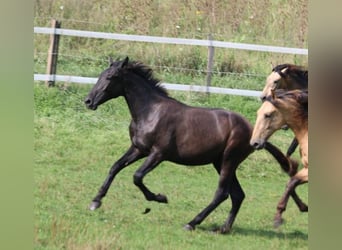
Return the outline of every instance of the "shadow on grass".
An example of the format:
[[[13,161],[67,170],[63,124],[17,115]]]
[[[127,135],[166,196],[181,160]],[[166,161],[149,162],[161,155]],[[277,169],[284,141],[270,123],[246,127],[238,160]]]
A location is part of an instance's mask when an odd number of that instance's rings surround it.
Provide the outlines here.
[[[235,228],[233,225],[232,231],[227,235],[243,235],[248,236],[252,235],[270,239],[275,238],[287,240],[292,239],[300,239],[305,241],[308,240],[308,234],[296,230],[292,232],[284,232],[280,229],[260,229],[244,228],[236,226]],[[220,234],[218,233],[217,233],[220,226],[215,224],[211,224],[213,225],[203,226],[198,226],[196,230],[206,231],[207,232]],[[223,234],[221,235],[225,235],[227,234]]]

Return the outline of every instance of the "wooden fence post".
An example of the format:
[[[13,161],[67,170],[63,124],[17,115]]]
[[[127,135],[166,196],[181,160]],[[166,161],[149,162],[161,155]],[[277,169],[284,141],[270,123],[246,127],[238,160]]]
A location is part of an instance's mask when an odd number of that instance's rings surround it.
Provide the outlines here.
[[[207,89],[207,94],[209,94],[209,87],[211,86],[212,70],[213,66],[214,52],[214,46],[212,46],[212,44],[213,38],[211,34],[208,35],[208,39],[210,42],[210,46],[208,48],[208,54],[207,71],[206,79]]]
[[[47,64],[47,69],[46,74],[49,75],[53,75],[53,78],[45,82],[47,86],[54,86],[55,82],[55,76],[57,68],[57,64],[59,39],[60,35],[59,35],[54,32],[54,33],[50,35],[50,45],[48,53]],[[61,22],[54,19],[51,20],[51,25],[54,30],[61,27]]]

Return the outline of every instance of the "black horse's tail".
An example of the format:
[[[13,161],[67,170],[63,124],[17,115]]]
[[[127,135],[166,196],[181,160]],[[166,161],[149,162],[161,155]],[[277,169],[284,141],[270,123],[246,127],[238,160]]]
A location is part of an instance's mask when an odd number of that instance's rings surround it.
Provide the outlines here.
[[[287,157],[275,146],[269,142],[266,142],[264,147],[277,161],[280,165],[283,171],[287,173],[290,176],[292,176],[296,174],[298,169],[298,162],[294,160],[293,160],[289,157]]]

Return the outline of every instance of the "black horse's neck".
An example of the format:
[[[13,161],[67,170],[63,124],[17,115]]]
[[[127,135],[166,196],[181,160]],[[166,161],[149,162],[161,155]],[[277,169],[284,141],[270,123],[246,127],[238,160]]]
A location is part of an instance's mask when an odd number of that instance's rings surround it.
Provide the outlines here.
[[[157,107],[158,103],[162,100],[168,99],[166,92],[161,91],[159,86],[152,85],[145,79],[139,75],[135,74],[128,74],[125,76],[124,91],[124,97],[126,101],[130,111],[133,120],[136,122],[143,120]]]

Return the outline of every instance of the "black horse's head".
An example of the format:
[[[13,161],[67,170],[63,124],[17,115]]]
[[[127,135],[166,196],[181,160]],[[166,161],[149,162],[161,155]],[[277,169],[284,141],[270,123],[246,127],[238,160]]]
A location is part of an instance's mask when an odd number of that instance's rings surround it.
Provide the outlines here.
[[[85,104],[89,109],[96,110],[98,106],[111,99],[119,96],[123,94],[123,87],[121,75],[122,71],[128,63],[128,56],[123,60],[114,61],[110,58],[110,66],[100,74],[97,82],[93,88],[90,92],[85,100]]]

